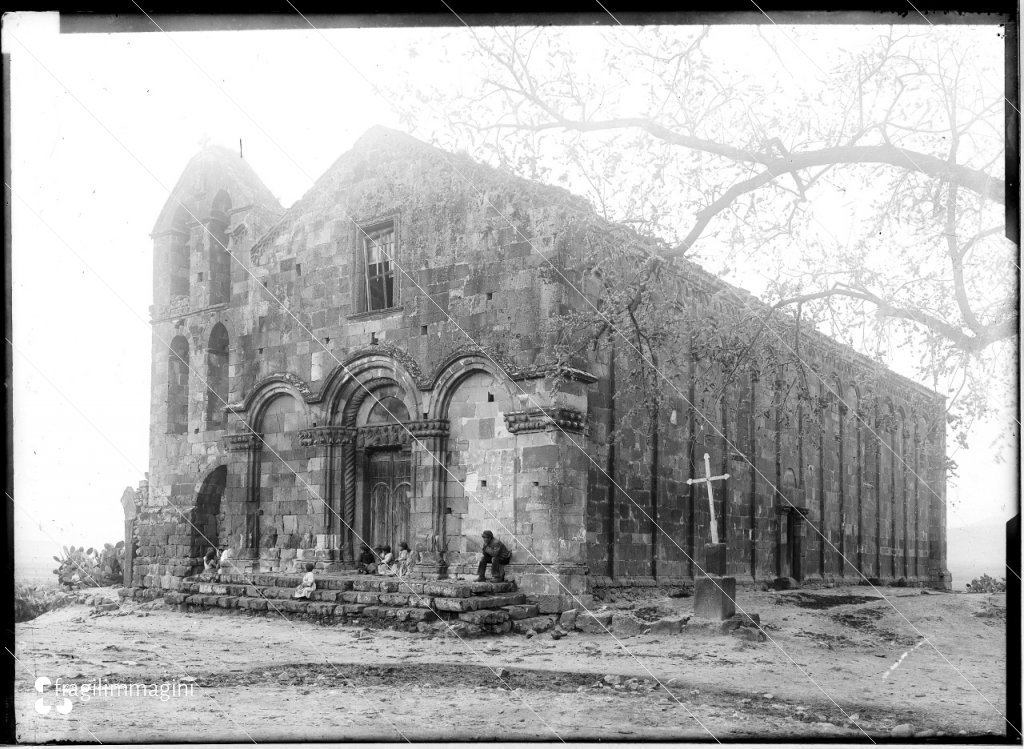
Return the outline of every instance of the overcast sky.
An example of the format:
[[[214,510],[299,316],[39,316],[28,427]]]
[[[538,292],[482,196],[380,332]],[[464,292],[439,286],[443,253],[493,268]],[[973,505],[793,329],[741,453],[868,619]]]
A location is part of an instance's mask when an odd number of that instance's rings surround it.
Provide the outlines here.
[[[147,470],[153,246],[148,234],[179,174],[204,138],[233,149],[241,142],[246,160],[287,207],[363,132],[375,123],[410,131],[397,106],[373,88],[396,78],[435,83],[439,72],[425,51],[438,42],[443,31],[412,29],[58,35],[57,15],[13,14],[4,18],[3,50],[11,55],[14,348],[16,549],[19,560],[56,553],[58,544],[98,545],[121,538],[123,521],[119,498],[126,485],[135,485]],[[1000,463],[988,445],[999,423],[979,429],[969,451],[960,451],[961,485],[970,495],[969,507],[950,515],[950,525],[984,525],[1003,521],[1014,509],[1017,495],[1016,454],[1006,453]],[[1000,542],[979,549],[952,549],[998,571],[1004,559]],[[473,71],[444,69],[453,87]],[[747,54],[769,54],[752,46]]]

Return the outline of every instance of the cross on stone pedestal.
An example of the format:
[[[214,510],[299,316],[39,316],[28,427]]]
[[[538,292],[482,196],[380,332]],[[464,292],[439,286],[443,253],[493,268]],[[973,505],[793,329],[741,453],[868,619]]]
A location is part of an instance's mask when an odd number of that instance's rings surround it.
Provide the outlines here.
[[[687,479],[687,484],[691,485],[699,483],[706,483],[707,489],[710,514],[710,525],[712,544],[718,544],[719,542],[716,516],[714,502],[712,481],[723,480],[730,478],[730,474],[727,473],[719,476],[711,476],[710,455],[705,452],[704,457],[706,472],[705,478],[693,479]]]
[[[710,454],[704,453],[705,477],[696,479],[687,479],[687,485],[705,483],[707,488],[710,517],[711,543],[705,545],[704,575],[695,579],[695,590],[694,613],[697,617],[720,621],[727,620],[735,614],[735,601],[736,581],[734,577],[726,576],[727,551],[725,544],[719,542],[713,492],[713,482],[728,479],[730,475],[711,476]]]

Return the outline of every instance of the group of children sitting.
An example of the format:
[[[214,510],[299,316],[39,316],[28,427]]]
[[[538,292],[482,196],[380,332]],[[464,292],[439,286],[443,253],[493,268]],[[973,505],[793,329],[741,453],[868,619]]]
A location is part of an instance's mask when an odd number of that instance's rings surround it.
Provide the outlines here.
[[[403,541],[399,546],[399,551],[396,559],[389,545],[377,546],[371,549],[367,544],[363,544],[357,568],[358,574],[373,574],[389,576],[405,576],[410,572],[412,565],[411,551],[407,543]],[[203,559],[204,570],[200,578],[209,581],[217,581],[220,573],[231,567],[232,550],[229,548],[219,555],[212,547]],[[305,564],[305,573],[301,582],[294,591],[293,597],[309,599],[316,588],[314,571],[315,564],[310,562]]]
[[[373,574],[389,576],[404,576],[408,574],[412,565],[412,556],[407,542],[403,541],[399,545],[399,552],[396,560],[390,545],[377,546],[372,549],[364,542],[361,552],[357,569],[358,574]]]
[[[231,560],[233,556],[233,550],[229,547],[219,554],[216,549],[210,548],[204,557],[203,562],[203,571],[200,576],[202,580],[213,581],[218,579],[220,573],[231,569]]]
[[[371,549],[367,544],[363,544],[357,569],[358,574],[373,574],[389,576],[404,576],[408,574],[412,565],[412,556],[408,544],[404,541],[399,544],[399,553],[396,559],[389,545],[378,546]],[[309,599],[316,588],[314,570],[315,566],[312,562],[305,565],[306,572],[293,594],[293,598],[299,599],[304,598]]]

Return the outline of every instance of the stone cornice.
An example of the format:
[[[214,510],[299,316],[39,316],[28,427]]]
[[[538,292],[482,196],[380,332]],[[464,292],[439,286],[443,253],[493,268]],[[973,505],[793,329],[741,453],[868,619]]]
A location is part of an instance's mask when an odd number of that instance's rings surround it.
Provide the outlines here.
[[[167,305],[161,310],[157,310],[156,305],[152,306],[150,310],[151,316],[150,324],[153,325],[168,321],[188,318],[210,312],[216,312],[224,310],[228,308],[228,304],[224,302],[197,309],[178,312],[177,313],[169,311],[170,305]],[[158,311],[162,314],[156,315]]]
[[[508,373],[512,380],[517,381],[532,379],[549,378],[558,379],[558,378],[590,384],[597,382],[599,378],[589,373],[575,368],[563,367],[556,365],[538,365],[533,367],[515,368]]]
[[[538,408],[514,412],[508,412],[504,414],[507,430],[513,434],[542,431],[549,429],[559,429],[560,431],[583,432],[586,426],[586,415],[577,409],[562,407],[545,409]]]
[[[171,228],[173,229],[167,229],[156,232],[150,234],[151,239],[155,239],[170,235],[172,236],[187,237],[189,236],[189,232]]]

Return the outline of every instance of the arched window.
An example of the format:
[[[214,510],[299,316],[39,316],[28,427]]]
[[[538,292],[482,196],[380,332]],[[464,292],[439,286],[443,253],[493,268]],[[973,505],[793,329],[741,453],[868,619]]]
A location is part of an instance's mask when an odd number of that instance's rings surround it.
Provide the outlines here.
[[[229,336],[223,324],[217,323],[211,332],[207,349],[206,372],[207,395],[206,410],[206,429],[220,429],[226,426],[227,415],[224,408],[227,404],[229,392]]]
[[[173,434],[183,434],[188,430],[189,366],[189,345],[186,337],[178,335],[172,340],[168,354],[167,365],[167,432]]]
[[[179,206],[172,224],[172,233],[170,241],[169,258],[170,298],[190,295],[191,271],[191,247],[189,241],[189,231],[187,227],[188,212],[184,206]]]
[[[210,219],[208,225],[209,233],[208,237],[209,299],[210,304],[226,303],[230,297],[231,258],[227,249],[229,240],[227,231],[230,223],[231,198],[225,190],[220,190],[211,204]]]

